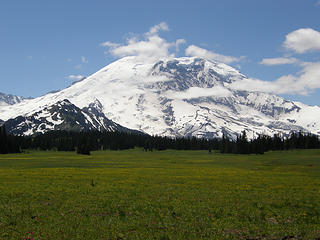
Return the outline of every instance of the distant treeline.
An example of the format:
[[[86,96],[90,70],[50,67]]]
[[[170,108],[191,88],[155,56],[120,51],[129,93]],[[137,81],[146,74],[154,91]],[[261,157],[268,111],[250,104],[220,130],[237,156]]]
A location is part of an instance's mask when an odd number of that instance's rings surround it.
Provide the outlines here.
[[[263,135],[248,141],[245,130],[236,140],[232,140],[224,136],[222,138],[208,139],[192,137],[193,138],[177,138],[154,136],[144,134],[117,132],[101,132],[97,131],[81,132],[57,131],[52,131],[33,136],[15,136],[7,135],[4,126],[0,126],[0,153],[18,153],[24,150],[46,150],[69,151],[76,151],[81,154],[90,154],[90,151],[99,150],[120,150],[131,149],[136,147],[141,148],[147,151],[172,149],[181,150],[207,150],[210,152],[213,150],[218,150],[222,153],[247,154],[262,154],[267,151],[274,150],[303,149],[311,149],[320,148],[320,141],[318,136],[308,133],[306,134],[301,132],[292,134],[286,138],[275,135],[272,137]]]
[[[318,136],[310,133],[294,132],[293,131],[289,137],[282,137],[276,134],[273,137],[264,135],[260,135],[256,138],[249,141],[247,138],[245,130],[235,141],[233,141],[224,136],[222,137],[219,149],[221,153],[249,154],[262,154],[268,151],[298,149],[320,149],[320,140]]]

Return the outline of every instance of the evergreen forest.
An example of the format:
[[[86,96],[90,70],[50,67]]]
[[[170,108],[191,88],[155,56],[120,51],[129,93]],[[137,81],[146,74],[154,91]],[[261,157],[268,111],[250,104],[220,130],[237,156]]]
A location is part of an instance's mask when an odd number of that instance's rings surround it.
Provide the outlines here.
[[[290,136],[282,138],[279,134],[272,137],[264,135],[259,135],[256,139],[249,140],[244,130],[235,141],[224,135],[221,139],[217,138],[207,139],[193,137],[185,138],[177,138],[154,136],[138,133],[110,132],[89,131],[85,132],[59,131],[52,131],[32,136],[18,136],[8,135],[4,125],[0,127],[0,154],[13,153],[18,153],[27,150],[45,150],[68,151],[75,151],[80,154],[85,154],[89,155],[90,151],[101,150],[121,150],[137,148],[141,148],[146,151],[173,149],[178,150],[206,150],[210,153],[214,150],[224,153],[243,154],[262,154],[268,151],[273,150],[308,149],[315,149],[320,148],[320,140],[318,136],[308,133],[297,132],[292,132]]]

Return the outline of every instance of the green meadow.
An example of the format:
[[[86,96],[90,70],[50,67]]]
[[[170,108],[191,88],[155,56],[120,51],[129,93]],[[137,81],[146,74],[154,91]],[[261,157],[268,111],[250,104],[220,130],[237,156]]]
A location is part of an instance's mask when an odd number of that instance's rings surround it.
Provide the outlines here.
[[[210,154],[206,151],[163,151],[145,152],[139,149],[124,151],[104,151],[92,152],[91,156],[77,155],[72,152],[33,152],[18,154],[0,155],[0,239],[18,240],[27,239],[38,240],[42,239],[63,240],[84,239],[88,240],[153,239],[163,240],[188,239],[320,239],[320,150],[304,150],[269,152],[263,155],[233,155],[214,153]]]

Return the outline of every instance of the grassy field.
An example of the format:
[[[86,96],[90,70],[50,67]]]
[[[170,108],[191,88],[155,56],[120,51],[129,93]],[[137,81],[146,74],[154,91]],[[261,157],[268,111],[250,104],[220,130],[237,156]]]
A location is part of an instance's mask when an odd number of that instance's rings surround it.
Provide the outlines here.
[[[320,239],[320,150],[270,152],[260,156],[252,155],[223,155],[216,153],[209,154],[205,151],[178,151],[144,152],[140,149],[121,151],[93,152],[90,157],[63,152],[34,152],[12,155],[0,155],[0,239],[52,239],[56,240],[63,239],[69,240],[78,239],[157,239],[161,240],[178,239]]]

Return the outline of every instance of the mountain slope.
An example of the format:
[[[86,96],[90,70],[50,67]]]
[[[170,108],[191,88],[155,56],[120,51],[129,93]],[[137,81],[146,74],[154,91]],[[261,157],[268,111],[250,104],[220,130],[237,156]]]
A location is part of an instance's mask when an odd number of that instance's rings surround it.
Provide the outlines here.
[[[288,134],[292,131],[308,131],[320,135],[320,108],[316,106],[312,107],[296,102],[288,101],[276,95],[258,92],[238,91],[232,88],[232,83],[247,78],[235,69],[227,65],[198,58],[179,58],[154,62],[146,62],[134,57],[126,57],[107,66],[80,82],[76,83],[65,89],[55,93],[51,93],[35,99],[23,101],[22,103],[0,109],[0,119],[5,120],[19,116],[30,116],[55,102],[67,99],[80,108],[86,108],[93,102],[97,100],[101,103],[101,110],[109,119],[129,128],[138,130],[151,134],[175,136],[221,137],[224,133],[234,138],[242,131],[246,130],[251,138],[258,133],[263,133],[271,135],[277,133]]]
[[[21,102],[26,98],[22,97],[9,94],[5,94],[0,92],[0,107],[4,106],[13,105]]]
[[[100,110],[101,104],[97,101],[90,104],[88,108],[81,109],[72,104],[69,100],[65,99],[28,116],[19,116],[15,118],[7,120],[5,123],[6,128],[9,133],[16,135],[31,135],[39,133],[43,133],[52,130],[60,130],[83,131],[93,130],[104,131],[136,132],[121,126],[106,118],[104,114]]]

